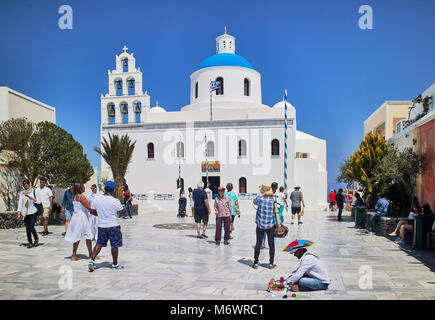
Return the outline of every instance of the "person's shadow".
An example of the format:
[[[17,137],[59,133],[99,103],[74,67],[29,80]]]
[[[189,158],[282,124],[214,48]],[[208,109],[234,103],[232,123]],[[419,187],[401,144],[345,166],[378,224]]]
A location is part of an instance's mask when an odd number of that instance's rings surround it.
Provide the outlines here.
[[[27,241],[26,243],[20,243],[19,246],[21,247],[22,246],[27,247],[28,245]],[[38,243],[38,246],[35,247],[38,247],[44,245],[44,243]]]
[[[112,263],[105,261],[107,262],[95,263],[95,269],[107,268],[111,269],[112,267]]]
[[[77,254],[77,257],[82,260],[87,260],[90,258],[86,255],[80,254]],[[73,255],[66,257],[64,258],[67,259],[71,260],[72,256]]]

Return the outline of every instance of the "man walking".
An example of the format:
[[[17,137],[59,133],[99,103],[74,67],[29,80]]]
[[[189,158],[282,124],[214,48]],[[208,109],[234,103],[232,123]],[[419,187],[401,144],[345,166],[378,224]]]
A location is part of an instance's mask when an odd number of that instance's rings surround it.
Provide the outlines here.
[[[387,215],[388,207],[390,203],[389,200],[386,199],[384,194],[381,194],[380,197],[375,206],[375,209],[376,213],[371,217],[370,222],[370,230],[371,234],[375,234],[375,229],[376,225],[380,220],[381,217]]]
[[[88,264],[89,271],[92,272],[95,270],[95,260],[101,250],[102,247],[106,247],[108,240],[110,240],[112,257],[113,258],[112,269],[115,270],[123,269],[125,267],[118,264],[118,259],[119,247],[122,247],[122,235],[120,226],[118,220],[119,216],[125,212],[120,201],[113,196],[115,185],[113,181],[107,181],[105,185],[105,194],[102,196],[96,196],[93,200],[91,207],[91,214],[98,216],[98,228],[97,243],[92,253],[91,260]]]
[[[258,267],[261,244],[265,235],[267,235],[269,248],[269,269],[275,268],[274,260],[275,250],[274,237],[273,233],[276,226],[274,193],[270,184],[263,184],[259,189],[260,195],[254,199],[253,203],[258,206],[256,217],[256,244],[254,252],[254,262],[251,268],[257,269]]]
[[[61,207],[62,205],[61,211],[65,216],[65,232],[61,235],[65,235],[68,229],[73,213],[74,209],[72,201],[73,196],[73,192],[72,192],[75,182],[76,181],[71,181],[70,180],[68,189],[65,191],[62,202]]]
[[[335,211],[336,201],[336,194],[334,189],[333,188],[329,194],[330,208],[331,212],[334,212]]]
[[[36,191],[39,195],[40,200],[43,207],[42,219],[43,225],[43,230],[42,235],[45,236],[49,234],[48,229],[48,225],[49,215],[52,210],[53,200],[53,194],[51,190],[47,185],[47,179],[43,177],[41,178],[40,179],[40,187],[36,189]]]
[[[340,188],[337,194],[336,195],[336,202],[338,210],[337,222],[338,221],[343,221],[342,217],[341,219],[343,209],[344,207],[345,198],[343,194],[343,189]]]
[[[300,190],[300,186],[295,186],[294,191],[291,192],[290,197],[291,203],[292,217],[291,224],[294,224],[294,219],[296,214],[298,214],[298,225],[302,224],[301,217],[301,202],[303,206],[305,209],[305,205],[303,195],[301,191]]]
[[[211,212],[209,204],[208,197],[207,193],[203,190],[204,184],[202,181],[198,183],[197,188],[193,192],[192,196],[194,203],[194,218],[197,225],[197,238],[208,238],[206,234],[205,234],[207,227],[209,216]],[[203,231],[201,235],[200,231],[201,227],[201,222],[203,222]]]

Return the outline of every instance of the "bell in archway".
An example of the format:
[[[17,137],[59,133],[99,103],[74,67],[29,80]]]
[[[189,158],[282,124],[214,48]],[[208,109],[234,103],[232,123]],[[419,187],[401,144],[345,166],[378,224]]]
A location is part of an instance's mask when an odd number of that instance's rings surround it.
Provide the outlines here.
[[[135,107],[135,113],[141,113],[140,103],[137,103]]]
[[[129,88],[134,88],[134,80],[133,79],[129,80],[130,84],[129,83]]]
[[[119,81],[121,80],[117,81],[117,89],[122,89],[121,81]]]
[[[127,58],[123,60],[123,64],[124,66],[128,66],[128,59]]]

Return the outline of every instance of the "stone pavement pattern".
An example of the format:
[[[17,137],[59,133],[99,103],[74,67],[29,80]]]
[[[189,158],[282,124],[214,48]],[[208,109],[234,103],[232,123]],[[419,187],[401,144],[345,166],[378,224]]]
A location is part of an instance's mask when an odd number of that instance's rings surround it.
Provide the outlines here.
[[[288,212],[285,217],[290,232],[285,239],[276,239],[276,252],[275,263],[279,266],[272,270],[267,269],[268,259],[268,249],[261,251],[259,268],[255,270],[250,267],[253,261],[255,234],[254,210],[235,220],[234,238],[229,246],[216,246],[214,242],[214,228],[207,231],[208,239],[196,239],[196,230],[154,228],[155,224],[180,223],[193,223],[192,218],[177,218],[175,213],[168,213],[140,215],[128,220],[120,219],[124,245],[120,250],[119,262],[125,266],[125,270],[111,271],[111,260],[110,247],[102,248],[95,272],[89,273],[87,267],[87,250],[84,242],[80,243],[78,252],[83,259],[76,262],[71,262],[72,245],[64,240],[61,234],[64,230],[63,226],[50,226],[51,235],[40,237],[41,246],[29,249],[18,244],[26,242],[25,228],[0,230],[0,299],[210,299],[282,299],[283,294],[266,292],[267,284],[270,279],[288,275],[300,264],[298,259],[282,250],[288,243],[296,238],[314,241],[309,251],[319,256],[329,269],[332,283],[327,291],[298,293],[301,299],[435,299],[435,252],[421,252],[429,267],[387,238],[370,235],[354,228],[354,223],[347,217],[339,224],[329,212],[305,212],[303,226],[290,225]],[[373,288],[360,290],[360,270],[367,270],[367,265],[373,272]],[[65,270],[72,270],[72,288],[65,288]],[[42,227],[37,225],[37,232],[42,231]]]

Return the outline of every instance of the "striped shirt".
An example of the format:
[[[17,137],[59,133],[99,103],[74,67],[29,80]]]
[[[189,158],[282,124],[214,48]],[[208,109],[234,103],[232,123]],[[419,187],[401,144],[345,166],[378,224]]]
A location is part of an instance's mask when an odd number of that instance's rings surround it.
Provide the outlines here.
[[[264,230],[271,229],[276,223],[274,211],[274,196],[261,196],[261,195],[254,199],[254,204],[258,206],[256,220],[257,227]]]

